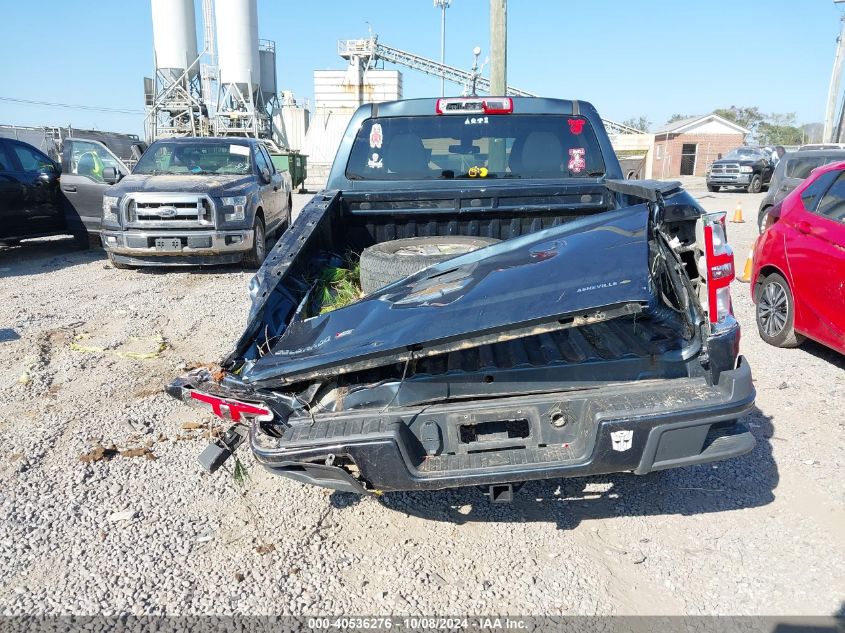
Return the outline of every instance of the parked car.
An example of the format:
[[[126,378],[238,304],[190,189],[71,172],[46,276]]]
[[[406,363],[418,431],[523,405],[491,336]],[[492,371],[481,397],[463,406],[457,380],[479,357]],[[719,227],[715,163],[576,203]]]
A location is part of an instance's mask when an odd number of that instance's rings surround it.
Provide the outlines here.
[[[818,150],[806,150],[802,149],[800,153],[794,152],[785,154],[778,163],[770,183],[768,191],[760,204],[758,215],[758,229],[761,234],[766,224],[766,216],[773,205],[781,201],[808,177],[813,169],[829,163],[845,160],[845,150],[836,149]]]
[[[292,210],[291,179],[288,173],[276,170],[263,142],[244,138],[173,138],[154,142],[146,151],[128,176],[122,179],[113,168],[105,167],[105,179],[120,181],[105,191],[101,207],[103,221],[102,242],[114,267],[201,265],[243,262],[246,266],[256,268],[265,260],[267,236],[282,232],[291,222]]]
[[[751,281],[752,297],[756,305],[756,319],[760,336],[767,342],[778,347],[793,347],[799,345],[806,336],[845,354],[845,293],[842,288],[845,277],[845,162],[838,162],[818,168],[790,194],[772,207],[767,216],[767,226],[755,245]]]
[[[708,191],[715,192],[726,186],[743,188],[750,193],[758,193],[770,182],[775,166],[771,158],[771,153],[756,147],[740,147],[733,150],[718,160],[711,164],[706,174],[706,183]]]
[[[327,190],[314,196],[250,284],[253,303],[246,328],[218,371],[196,370],[171,382],[167,389],[173,397],[208,408],[228,422],[228,431],[202,454],[201,463],[212,472],[246,439],[257,459],[274,473],[305,482],[358,493],[481,485],[493,501],[507,500],[523,481],[627,471],[639,474],[733,457],[751,450],[755,440],[741,420],[755,400],[749,365],[738,353],[740,329],[731,312],[732,253],[725,240],[724,213],[707,215],[680,183],[625,179],[597,111],[587,102],[537,98],[472,97],[413,100],[364,105],[353,115],[330,172]],[[359,267],[363,282],[366,254],[384,245],[366,264],[372,292],[353,286]]]

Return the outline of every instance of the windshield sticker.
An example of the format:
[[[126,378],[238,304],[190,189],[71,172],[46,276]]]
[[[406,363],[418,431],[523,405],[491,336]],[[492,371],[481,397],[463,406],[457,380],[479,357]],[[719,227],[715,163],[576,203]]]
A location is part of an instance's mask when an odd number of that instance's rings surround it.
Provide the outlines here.
[[[486,178],[489,172],[487,168],[483,167],[474,166],[468,169],[468,175],[469,177],[473,178],[477,177]]]
[[[582,132],[584,127],[585,121],[584,119],[568,119],[569,128],[571,133],[575,135],[580,135]]]
[[[489,118],[486,116],[482,117],[467,117],[465,120],[465,125],[478,124],[484,124],[489,123]]]
[[[569,150],[569,158],[568,167],[569,171],[576,174],[580,173],[584,170],[586,165],[585,158],[585,148],[573,148]]]
[[[383,132],[381,124],[376,123],[372,126],[369,137],[369,142],[370,148],[375,149],[381,149],[383,142]]]
[[[383,160],[378,153],[373,153],[371,159],[367,161],[367,166],[371,169],[383,169]]]
[[[241,145],[229,145],[229,153],[232,154],[245,156],[249,156],[250,152],[249,147]]]

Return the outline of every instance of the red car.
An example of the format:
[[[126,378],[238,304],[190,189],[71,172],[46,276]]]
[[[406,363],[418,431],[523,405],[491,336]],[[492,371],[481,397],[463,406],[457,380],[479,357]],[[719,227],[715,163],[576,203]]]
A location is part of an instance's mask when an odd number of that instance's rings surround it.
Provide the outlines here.
[[[798,187],[770,211],[765,229],[755,245],[751,281],[752,298],[756,304],[756,319],[760,336],[767,342],[778,347],[795,347],[808,337],[845,354],[845,161],[819,167]]]

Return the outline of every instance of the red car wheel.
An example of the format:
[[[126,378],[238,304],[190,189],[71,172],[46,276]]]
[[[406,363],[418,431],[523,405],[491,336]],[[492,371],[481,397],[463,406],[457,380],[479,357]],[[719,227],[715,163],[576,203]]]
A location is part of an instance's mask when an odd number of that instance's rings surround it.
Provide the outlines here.
[[[779,347],[795,347],[801,344],[803,337],[794,331],[794,300],[788,284],[782,276],[776,273],[772,273],[764,279],[758,290],[756,305],[756,320],[760,337],[769,344]]]

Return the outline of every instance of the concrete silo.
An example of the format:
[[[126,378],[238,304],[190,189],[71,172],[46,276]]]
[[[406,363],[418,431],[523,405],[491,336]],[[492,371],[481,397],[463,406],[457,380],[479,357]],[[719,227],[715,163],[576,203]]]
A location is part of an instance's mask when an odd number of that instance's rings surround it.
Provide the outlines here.
[[[215,0],[215,12],[219,93],[215,125],[217,135],[230,134],[263,137],[269,135],[270,119],[265,110],[265,101],[261,88],[261,72],[258,31],[257,0]],[[272,75],[275,79],[275,68]]]
[[[149,84],[147,125],[151,139],[170,136],[201,135],[208,132],[207,121],[202,121],[207,115],[201,102],[200,63],[197,43],[195,10],[193,0],[151,0],[155,69],[155,77]]]

